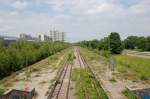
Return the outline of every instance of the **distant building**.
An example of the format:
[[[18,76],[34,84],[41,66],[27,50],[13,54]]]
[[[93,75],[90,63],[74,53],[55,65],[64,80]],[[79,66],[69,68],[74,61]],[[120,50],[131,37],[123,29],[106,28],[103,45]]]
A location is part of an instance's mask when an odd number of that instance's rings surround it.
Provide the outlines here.
[[[31,36],[27,34],[22,33],[21,35],[20,33],[20,39],[25,40],[32,40],[33,39],[32,36]]]
[[[17,41],[19,39],[17,37],[5,36],[0,36],[0,40],[3,41],[4,45],[3,43],[4,46],[8,46],[9,44]]]
[[[61,32],[54,30],[55,31],[50,31],[50,37],[51,37],[53,41],[64,41],[65,39],[65,32]]]
[[[42,41],[48,41],[52,40],[49,36],[42,34],[39,35],[39,40]]]
[[[34,42],[34,41],[38,41],[39,39],[35,37],[33,37],[30,35],[22,33],[21,35],[20,33],[20,38],[18,39],[22,40]]]

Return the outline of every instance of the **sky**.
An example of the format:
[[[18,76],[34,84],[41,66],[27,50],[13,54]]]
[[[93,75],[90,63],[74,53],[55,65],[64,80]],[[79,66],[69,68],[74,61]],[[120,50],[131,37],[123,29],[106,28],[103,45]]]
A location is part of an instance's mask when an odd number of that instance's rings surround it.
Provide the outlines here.
[[[21,33],[29,34],[33,36],[37,36],[39,34],[46,34],[48,35],[50,30],[55,29],[59,31],[66,32],[66,41],[74,42],[84,40],[100,39],[106,36],[111,32],[118,32],[123,39],[130,35],[145,36],[150,36],[150,0],[0,0],[0,35],[13,36],[17,36]]]

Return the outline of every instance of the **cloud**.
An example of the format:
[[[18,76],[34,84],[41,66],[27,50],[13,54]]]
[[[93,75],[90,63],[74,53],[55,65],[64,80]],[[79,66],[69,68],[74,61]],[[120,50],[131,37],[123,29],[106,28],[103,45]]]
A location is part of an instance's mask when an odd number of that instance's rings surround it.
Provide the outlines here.
[[[17,9],[22,9],[27,8],[30,4],[28,2],[24,1],[14,1],[16,2],[12,3],[12,7],[16,8]]]
[[[97,38],[99,39],[107,35],[111,32],[114,31],[119,32],[122,37],[125,37],[129,35],[149,35],[150,29],[149,27],[150,23],[150,9],[149,4],[150,6],[150,1],[148,0],[133,0],[126,2],[126,4],[120,0],[27,0],[21,1],[17,0],[5,0],[5,3],[4,1],[0,1],[0,24],[1,30],[0,28],[0,33],[7,33],[11,35],[17,35],[20,33],[30,33],[30,34],[35,36],[39,34],[39,33],[43,33],[48,34],[49,30],[53,27],[61,31],[63,31],[67,32],[67,40],[70,41],[75,41],[87,39],[92,39]],[[11,1],[11,3],[7,2]],[[16,9],[12,9],[12,7],[14,8]],[[22,11],[17,11],[20,10]]]
[[[135,13],[141,14],[142,13],[146,13],[150,12],[150,6],[149,8],[150,2],[149,0],[141,0],[140,2],[130,7],[131,10],[135,11]]]

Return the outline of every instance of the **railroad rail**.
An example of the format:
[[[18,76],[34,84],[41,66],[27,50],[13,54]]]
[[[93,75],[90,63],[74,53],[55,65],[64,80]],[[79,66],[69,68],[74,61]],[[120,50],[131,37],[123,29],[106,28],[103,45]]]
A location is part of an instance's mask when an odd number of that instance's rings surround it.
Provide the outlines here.
[[[72,65],[67,61],[66,62],[64,65],[64,67],[61,72],[60,75],[55,83],[55,84],[52,89],[47,99],[68,99],[69,93],[70,81],[72,69]]]
[[[82,60],[83,66],[88,68],[92,74],[91,76],[93,77],[90,77],[91,81],[93,82],[93,86],[96,92],[98,99],[102,99],[102,98],[98,90],[96,83],[97,80],[98,82],[98,86],[101,86],[100,82],[98,81],[96,75],[95,74],[90,67],[83,56],[81,54],[79,49],[78,52],[79,55],[78,55],[80,58],[80,60],[81,58],[80,63]],[[109,99],[108,96],[107,99]],[[87,99],[87,98],[86,97],[86,99]]]
[[[80,68],[84,68],[85,65],[84,65],[79,52],[79,49],[77,49],[76,52],[77,52],[77,56],[80,66]],[[84,82],[84,86],[83,87],[85,99],[90,99],[90,98],[87,91],[86,82]]]

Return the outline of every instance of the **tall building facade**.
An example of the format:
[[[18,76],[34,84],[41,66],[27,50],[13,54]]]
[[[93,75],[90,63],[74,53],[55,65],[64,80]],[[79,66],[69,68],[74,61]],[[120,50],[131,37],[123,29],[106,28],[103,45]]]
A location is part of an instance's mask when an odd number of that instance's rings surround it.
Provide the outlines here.
[[[54,30],[52,31],[50,31],[50,36],[52,39],[52,41],[65,41],[65,32],[61,32]]]

